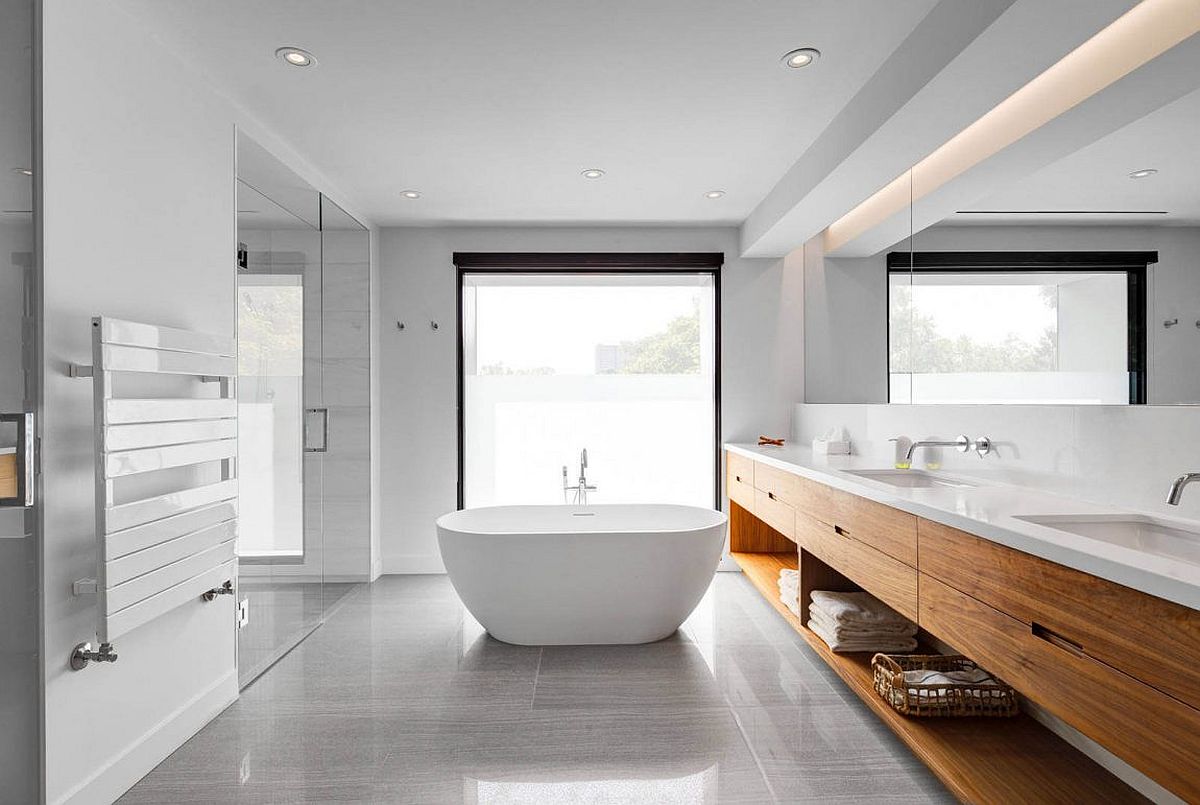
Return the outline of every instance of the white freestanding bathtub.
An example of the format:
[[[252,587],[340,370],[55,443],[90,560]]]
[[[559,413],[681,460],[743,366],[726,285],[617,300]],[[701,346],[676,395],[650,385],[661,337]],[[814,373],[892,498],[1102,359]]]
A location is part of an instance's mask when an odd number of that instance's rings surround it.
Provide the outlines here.
[[[628,644],[656,641],[674,633],[702,598],[716,571],[725,537],[726,514],[705,508],[660,504],[581,506],[505,506],[471,509],[445,514],[437,520],[439,546],[450,580],[471,614],[498,640],[523,645]]]

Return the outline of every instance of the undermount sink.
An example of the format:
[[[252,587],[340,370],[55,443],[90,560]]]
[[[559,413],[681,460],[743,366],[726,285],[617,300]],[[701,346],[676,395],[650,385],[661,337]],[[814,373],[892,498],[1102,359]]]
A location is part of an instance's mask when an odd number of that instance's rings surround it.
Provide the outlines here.
[[[1179,524],[1143,515],[1017,515],[1016,519],[1100,541],[1194,564],[1200,565],[1200,530],[1192,530]]]
[[[860,470],[854,471],[846,470],[847,474],[901,488],[974,488],[977,484],[949,478],[920,470],[880,469],[878,470]]]

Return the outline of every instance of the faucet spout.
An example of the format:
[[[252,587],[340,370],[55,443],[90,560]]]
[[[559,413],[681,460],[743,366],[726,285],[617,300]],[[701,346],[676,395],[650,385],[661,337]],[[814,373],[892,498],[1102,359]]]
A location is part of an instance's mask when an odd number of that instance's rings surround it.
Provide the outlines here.
[[[1191,483],[1200,481],[1200,473],[1186,473],[1174,479],[1170,487],[1166,502],[1167,504],[1177,506],[1181,499],[1184,488]]]
[[[908,448],[906,456],[906,460],[910,465],[916,449],[924,447],[953,447],[961,452],[965,452],[971,447],[971,440],[964,435],[960,435],[954,441],[940,440],[920,440],[912,442]]]

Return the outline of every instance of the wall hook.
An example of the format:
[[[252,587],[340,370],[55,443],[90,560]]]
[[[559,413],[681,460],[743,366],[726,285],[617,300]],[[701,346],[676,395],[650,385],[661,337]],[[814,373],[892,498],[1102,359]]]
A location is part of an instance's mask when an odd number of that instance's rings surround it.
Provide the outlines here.
[[[406,329],[406,324],[402,321],[397,321],[396,324],[397,330],[402,331]]]
[[[1163,321],[1163,327],[1168,328],[1175,326],[1179,323],[1178,317],[1171,319]]]
[[[431,330],[435,331],[439,330],[439,323],[436,321],[431,320],[430,323]]]

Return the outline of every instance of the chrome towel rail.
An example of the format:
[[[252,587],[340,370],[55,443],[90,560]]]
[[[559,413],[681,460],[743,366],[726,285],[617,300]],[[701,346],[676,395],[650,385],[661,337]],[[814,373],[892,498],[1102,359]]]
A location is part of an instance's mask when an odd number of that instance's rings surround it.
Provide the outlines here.
[[[101,317],[92,319],[92,366],[71,365],[71,376],[92,378],[95,445],[95,500],[98,555],[96,578],[75,581],[74,593],[97,595],[97,650],[82,642],[72,654],[71,667],[78,670],[93,662],[115,662],[113,640],[190,601],[212,601],[234,588],[238,507],[237,457],[236,343],[233,338]],[[116,396],[117,377],[133,374],[183,377],[218,384],[216,394],[183,397],[141,398]],[[144,498],[128,491],[118,497],[115,489],[125,479],[166,470],[152,487],[158,493]]]

